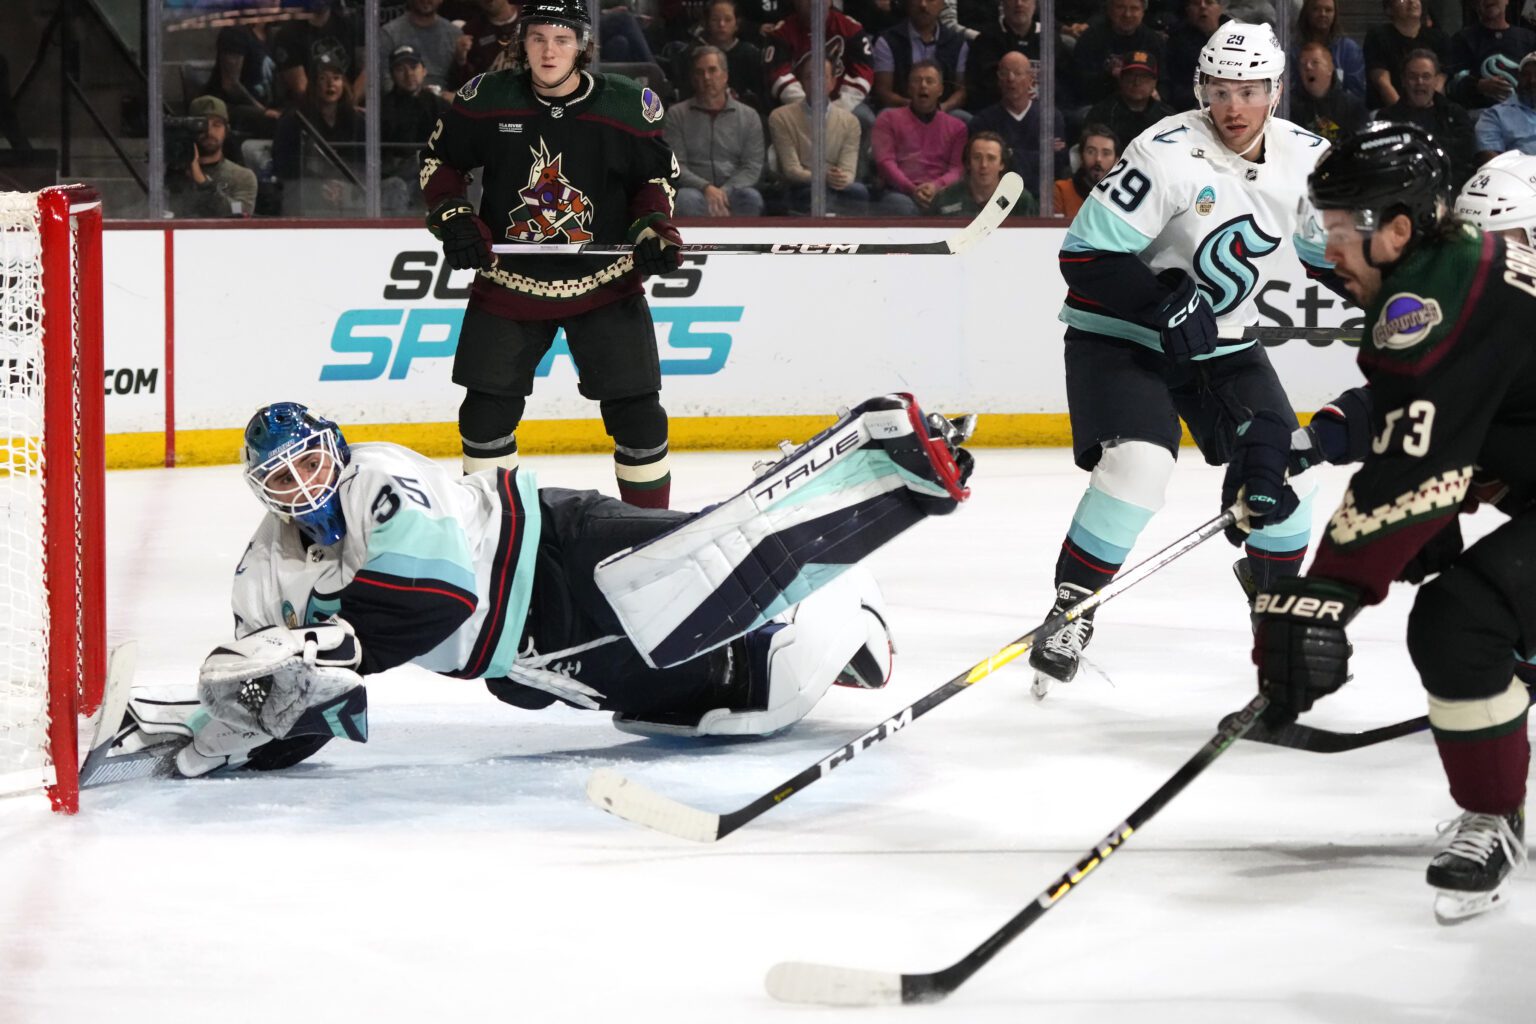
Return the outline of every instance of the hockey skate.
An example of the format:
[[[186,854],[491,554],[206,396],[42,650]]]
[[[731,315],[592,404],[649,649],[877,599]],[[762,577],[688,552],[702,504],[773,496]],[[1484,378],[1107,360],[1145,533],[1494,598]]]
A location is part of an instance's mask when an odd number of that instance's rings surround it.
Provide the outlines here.
[[[1524,812],[1522,808],[1508,815],[1497,815],[1466,812],[1442,826],[1441,833],[1453,832],[1448,847],[1433,858],[1426,874],[1426,881],[1437,889],[1434,906],[1436,920],[1442,924],[1455,924],[1501,906],[1507,899],[1505,884],[1513,870],[1526,862],[1527,854],[1524,839]]]
[[[1043,700],[1053,682],[1068,683],[1075,677],[1083,650],[1091,640],[1093,633],[1093,612],[1086,616],[1064,625],[1031,650],[1028,662],[1035,673],[1031,691],[1036,700]],[[1061,583],[1058,588],[1050,616],[1055,616],[1092,594],[1087,589],[1068,583]]]

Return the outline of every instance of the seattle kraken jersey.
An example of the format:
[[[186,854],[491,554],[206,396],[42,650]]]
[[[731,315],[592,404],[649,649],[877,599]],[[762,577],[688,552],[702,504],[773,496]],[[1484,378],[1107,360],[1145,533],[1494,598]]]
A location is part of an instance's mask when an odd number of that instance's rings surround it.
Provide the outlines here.
[[[341,542],[325,547],[306,545],[296,525],[267,514],[235,572],[232,603],[237,637],[271,625],[299,626],[338,614],[355,628],[363,653],[362,673],[371,674],[408,662],[438,673],[473,678],[503,676],[516,655],[529,604],[540,523],[536,482],[526,470],[484,472],[462,476],[402,447],[385,443],[354,444],[338,488],[347,530]]]
[[[1093,189],[1073,221],[1062,250],[1063,268],[1107,254],[1133,254],[1154,273],[1176,267],[1190,273],[1213,306],[1221,338],[1230,342],[1217,349],[1217,355],[1243,348],[1241,329],[1259,320],[1254,298],[1268,265],[1288,234],[1301,260],[1319,274],[1329,268],[1321,246],[1297,235],[1307,176],[1329,146],[1324,139],[1280,118],[1270,118],[1266,127],[1263,163],[1240,159],[1223,145],[1205,114],[1195,109],[1162,119],[1130,143],[1121,160]],[[1089,285],[1069,275],[1071,287],[1059,319],[1082,330],[1132,340],[1160,350],[1159,333],[1125,307],[1124,283],[1107,274]],[[1306,216],[1316,216],[1307,203]]]

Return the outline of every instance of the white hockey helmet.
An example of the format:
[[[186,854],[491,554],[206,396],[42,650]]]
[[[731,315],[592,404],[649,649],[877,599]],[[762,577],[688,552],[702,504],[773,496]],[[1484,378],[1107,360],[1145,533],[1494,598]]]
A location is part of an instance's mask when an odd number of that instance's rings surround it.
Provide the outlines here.
[[[1510,151],[1499,155],[1482,166],[1465,184],[1456,198],[1454,206],[1455,215],[1485,231],[1498,232],[1517,230],[1521,232],[1520,238],[1528,245],[1536,246],[1536,156]]]
[[[1272,116],[1279,99],[1279,85],[1285,74],[1286,58],[1271,27],[1264,24],[1250,24],[1233,20],[1219,26],[1199,53],[1195,78],[1195,94],[1203,110],[1208,107],[1203,87],[1208,79],[1222,79],[1239,81],[1265,81],[1270,83],[1270,112]]]

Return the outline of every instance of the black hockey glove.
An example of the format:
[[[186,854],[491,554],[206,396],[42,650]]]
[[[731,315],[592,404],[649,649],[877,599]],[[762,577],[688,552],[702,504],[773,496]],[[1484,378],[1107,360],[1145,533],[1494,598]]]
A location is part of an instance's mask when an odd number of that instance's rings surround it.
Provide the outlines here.
[[[464,199],[455,197],[443,200],[427,216],[427,228],[442,244],[446,263],[453,269],[489,269],[495,265],[495,257],[491,250],[492,236],[488,225],[476,215],[473,207]]]
[[[1299,508],[1299,498],[1286,483],[1286,470],[1290,449],[1292,430],[1278,414],[1267,410],[1259,412],[1238,428],[1235,451],[1224,476],[1221,499],[1223,510],[1230,508],[1241,499],[1248,518],[1226,529],[1227,540],[1240,547],[1250,530],[1284,520]]]
[[[1314,413],[1309,425],[1303,429],[1304,444],[1294,444],[1288,467],[1292,473],[1298,473],[1320,463],[1343,464],[1362,461],[1368,452],[1371,436],[1372,399],[1369,388],[1351,388]]]
[[[1462,552],[1464,544],[1457,516],[1452,518],[1449,524],[1433,535],[1402,569],[1395,579],[1415,585],[1422,583],[1428,577],[1445,571]]]
[[[677,270],[681,264],[682,253],[681,249],[682,239],[677,229],[669,219],[661,216],[654,216],[634,222],[630,230],[630,234],[635,245],[633,256],[634,265],[643,277],[667,274]]]
[[[1151,322],[1159,329],[1163,352],[1174,362],[1183,362],[1215,351],[1218,336],[1215,316],[1211,306],[1190,276],[1182,270],[1170,269],[1159,274],[1159,280],[1172,289],[1151,314]]]
[[[1312,707],[1315,701],[1338,690],[1348,679],[1349,648],[1345,628],[1359,609],[1359,595],[1352,587],[1329,580],[1289,577],[1275,581],[1267,591],[1257,596],[1252,617],[1255,626],[1253,660],[1258,669],[1259,690],[1271,701],[1265,719],[1271,725],[1288,723]]]

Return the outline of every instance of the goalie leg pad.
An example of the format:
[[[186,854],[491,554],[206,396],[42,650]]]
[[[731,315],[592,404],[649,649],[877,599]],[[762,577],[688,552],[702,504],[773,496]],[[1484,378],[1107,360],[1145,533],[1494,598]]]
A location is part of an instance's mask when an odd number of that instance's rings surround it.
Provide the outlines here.
[[[668,667],[682,663],[756,629],[842,574],[848,567],[928,515],[950,510],[969,493],[963,486],[971,464],[967,453],[952,446],[908,396],[888,396],[867,402],[771,468],[743,492],[705,512],[687,518],[670,531],[605,559],[596,569],[596,582],[632,642],[651,667]]]

